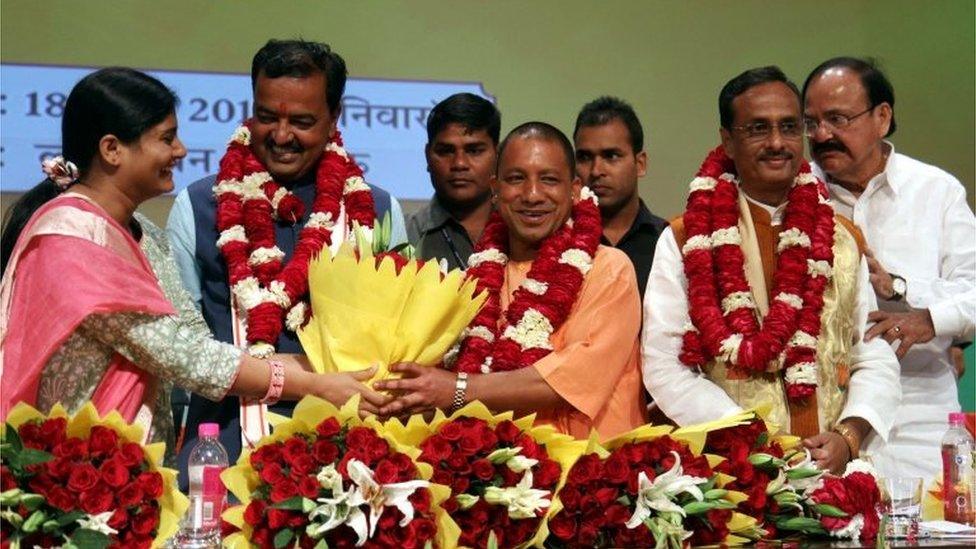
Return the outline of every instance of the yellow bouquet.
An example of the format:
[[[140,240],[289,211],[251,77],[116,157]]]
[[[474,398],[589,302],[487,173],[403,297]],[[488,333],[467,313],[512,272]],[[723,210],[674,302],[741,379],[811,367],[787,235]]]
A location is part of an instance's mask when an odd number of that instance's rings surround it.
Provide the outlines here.
[[[442,274],[438,264],[432,261],[423,263],[386,254],[372,255],[368,246],[359,246],[359,252],[345,244],[334,257],[325,252],[309,265],[311,319],[297,334],[316,372],[356,371],[375,365],[379,368],[373,380],[391,377],[388,365],[399,362],[413,362],[423,365],[436,365],[453,345],[484,303],[485,295],[475,296],[476,283],[457,270]]]
[[[143,435],[141,427],[127,424],[115,410],[102,418],[89,402],[71,417],[59,403],[46,415],[21,402],[11,410],[6,420],[0,453],[3,459],[2,490],[0,494],[0,516],[12,547],[68,545],[90,548],[106,547],[112,544],[128,547],[160,547],[177,532],[178,524],[188,505],[187,499],[177,489],[175,471],[161,467],[165,446],[162,442],[142,446]]]

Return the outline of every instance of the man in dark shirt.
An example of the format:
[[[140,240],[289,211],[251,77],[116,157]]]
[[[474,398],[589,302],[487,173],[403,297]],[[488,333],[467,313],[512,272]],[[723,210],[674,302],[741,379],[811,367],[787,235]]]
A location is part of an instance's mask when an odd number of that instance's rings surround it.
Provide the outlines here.
[[[635,268],[641,297],[643,299],[658,237],[667,225],[666,221],[652,213],[640,198],[638,190],[638,179],[646,174],[647,156],[643,148],[643,129],[632,107],[627,103],[615,97],[600,97],[584,106],[578,115],[574,131],[577,170],[583,182],[598,196],[603,224],[603,244],[619,248],[628,255]]]
[[[428,170],[435,193],[429,204],[418,211],[407,222],[407,232],[410,243],[416,247],[417,255],[424,259],[444,260],[451,269],[466,268],[468,259],[483,230],[492,210],[489,182],[494,174],[500,130],[500,113],[490,101],[469,93],[460,93],[448,97],[433,108],[427,122],[428,142],[425,149]]]

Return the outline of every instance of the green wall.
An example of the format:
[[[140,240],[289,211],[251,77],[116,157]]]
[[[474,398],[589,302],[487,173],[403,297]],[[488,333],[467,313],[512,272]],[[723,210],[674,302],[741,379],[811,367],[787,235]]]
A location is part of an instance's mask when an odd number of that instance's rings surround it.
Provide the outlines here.
[[[667,217],[681,212],[688,182],[707,150],[718,142],[717,93],[723,83],[746,68],[776,63],[799,83],[822,59],[841,54],[878,57],[896,88],[899,129],[894,138],[898,150],[937,165],[956,175],[966,186],[971,205],[973,200],[976,103],[974,7],[972,0],[771,2],[767,0],[606,1],[380,1],[269,0],[69,1],[4,0],[0,6],[0,57],[7,62],[95,65],[117,64],[146,68],[248,72],[251,55],[269,38],[299,36],[328,42],[346,58],[353,76],[480,81],[499,100],[504,130],[529,119],[544,119],[570,132],[578,107],[599,94],[615,94],[633,102],[645,126],[650,167],[641,192],[654,211]],[[161,198],[146,207],[152,217],[163,220],[171,199]],[[969,381],[962,391],[973,410],[972,351]]]

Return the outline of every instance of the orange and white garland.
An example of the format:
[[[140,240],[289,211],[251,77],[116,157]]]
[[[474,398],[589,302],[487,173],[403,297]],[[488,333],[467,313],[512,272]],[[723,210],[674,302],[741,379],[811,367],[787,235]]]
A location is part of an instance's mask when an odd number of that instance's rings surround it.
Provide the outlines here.
[[[682,250],[684,269],[688,283],[689,314],[692,324],[684,335],[680,360],[687,365],[700,367],[710,360],[718,360],[751,374],[761,374],[771,369],[783,369],[788,395],[791,399],[802,399],[814,395],[817,385],[817,341],[820,331],[824,294],[833,272],[834,212],[827,202],[825,186],[811,172],[805,160],[788,194],[783,228],[777,244],[777,263],[770,306],[761,326],[757,319],[756,304],[746,277],[738,223],[740,214],[734,164],[720,147],[711,151],[691,184],[687,208],[683,218],[687,239]]]
[[[276,183],[250,148],[250,131],[246,123],[235,131],[223,158],[213,191],[217,201],[217,228],[220,234],[217,244],[227,264],[229,281],[234,302],[246,320],[248,351],[252,356],[267,357],[274,353],[277,340],[284,326],[294,332],[308,319],[307,293],[309,260],[332,242],[333,229],[342,212],[351,235],[358,226],[369,236],[375,218],[373,197],[358,165],[344,149],[338,132],[328,145],[316,168],[316,193],[311,214],[300,234],[291,260],[285,265],[283,251],[276,245],[275,220],[296,223],[304,216],[304,204],[286,188]]]
[[[508,228],[497,211],[493,213],[473,254],[469,258],[467,275],[478,279],[478,291],[487,291],[488,297],[483,308],[463,333],[453,370],[471,373],[486,373],[518,369],[530,365],[552,352],[550,337],[564,322],[577,299],[585,277],[592,265],[602,232],[602,224],[596,196],[584,187],[568,221],[543,242],[526,278],[515,292],[507,312],[502,319],[500,294],[503,285],[508,257]]]

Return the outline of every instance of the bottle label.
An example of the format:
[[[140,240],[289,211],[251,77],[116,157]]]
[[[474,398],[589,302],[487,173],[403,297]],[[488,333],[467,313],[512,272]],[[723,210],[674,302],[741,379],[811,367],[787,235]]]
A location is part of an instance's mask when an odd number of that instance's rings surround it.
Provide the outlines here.
[[[220,523],[220,518],[226,498],[226,489],[220,478],[220,474],[225,468],[217,466],[204,466],[202,469],[202,480],[203,518],[204,525],[208,528],[218,527]]]

